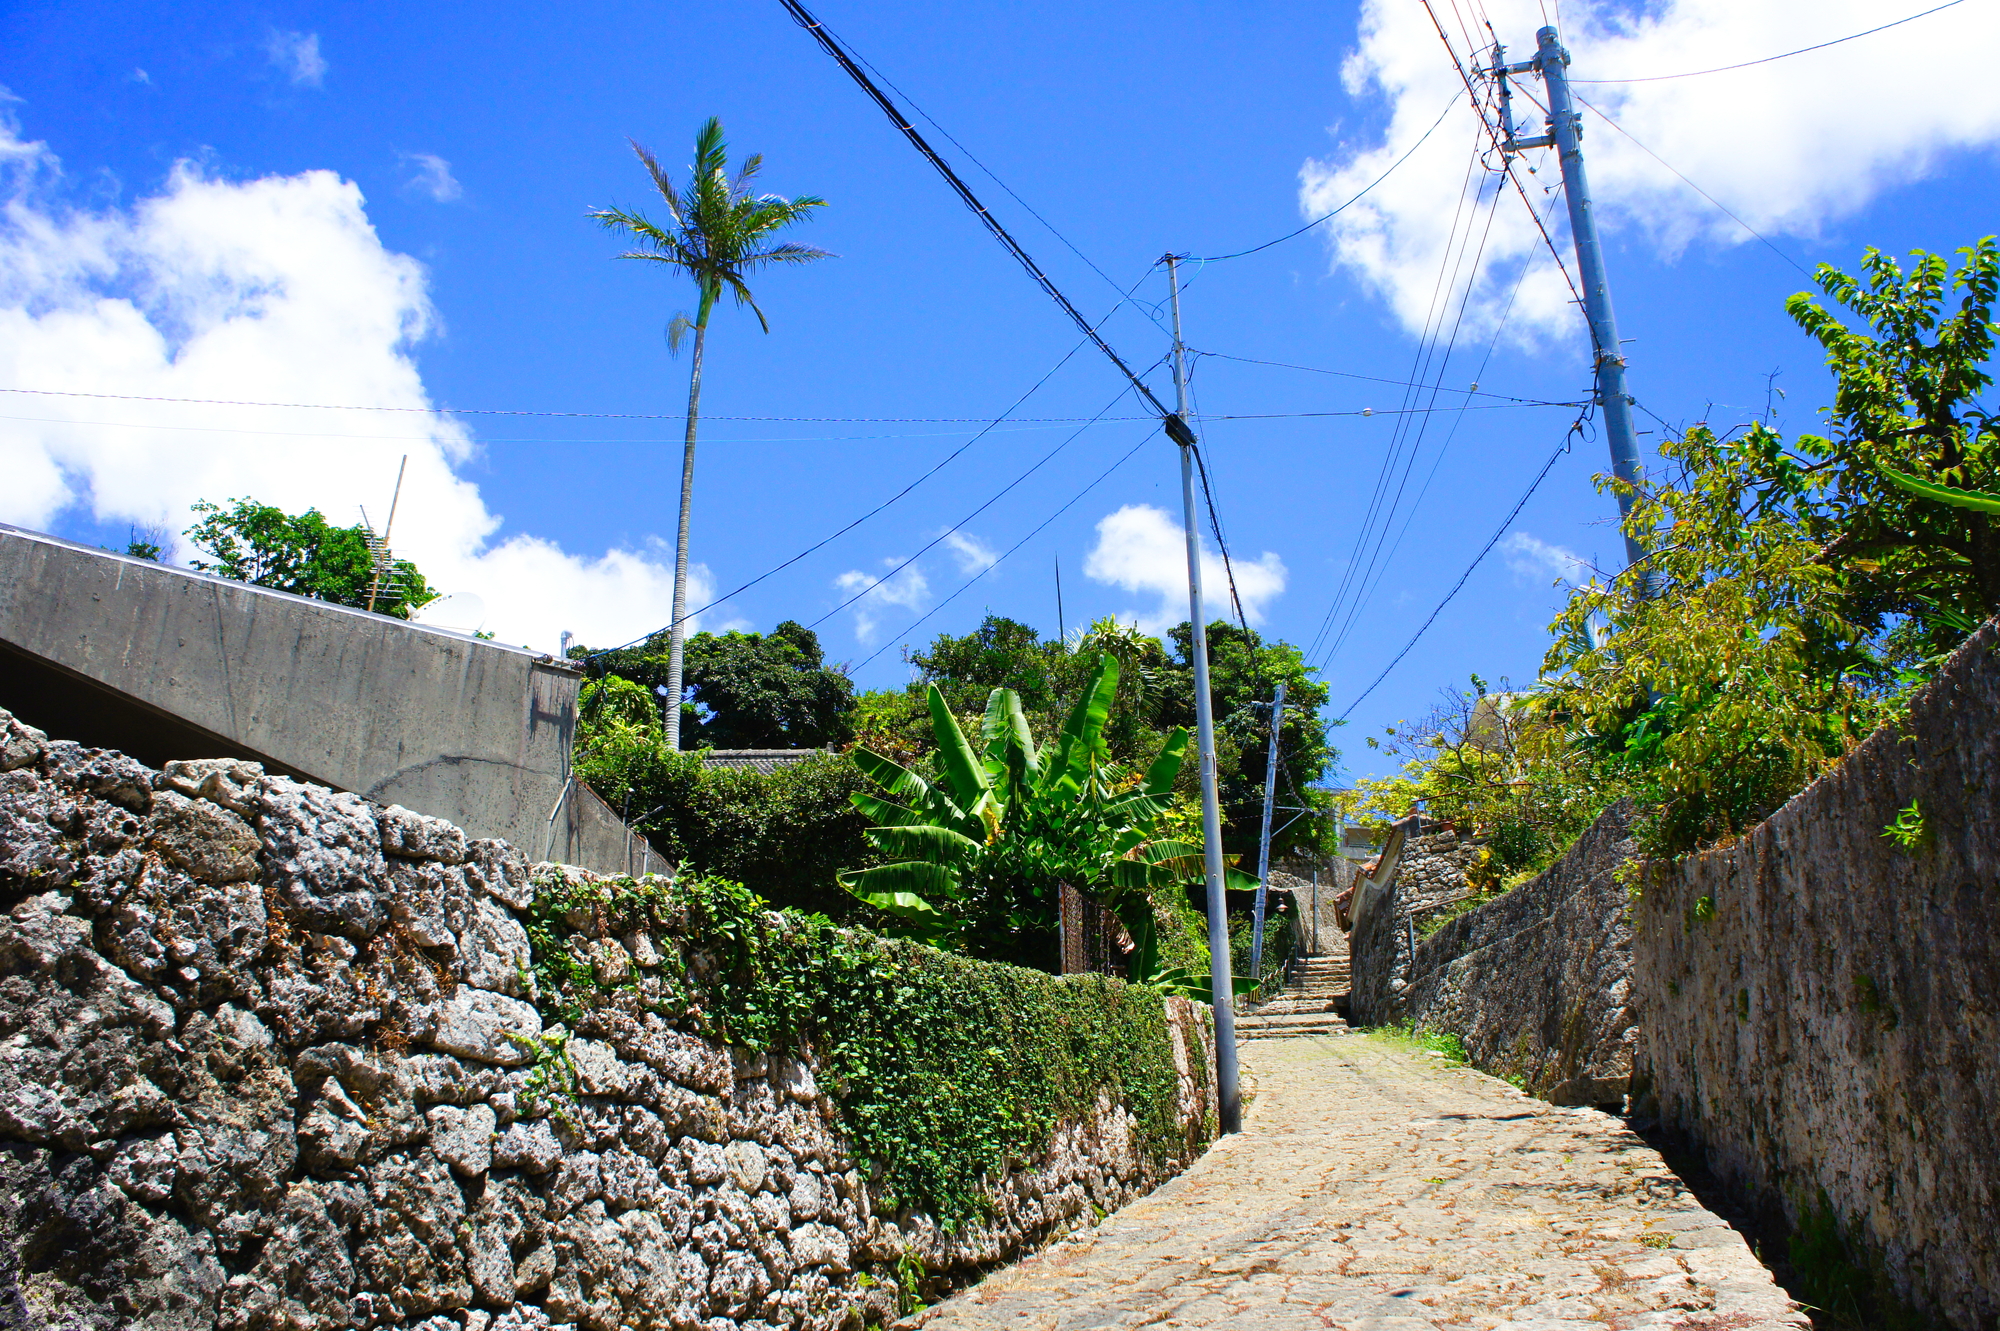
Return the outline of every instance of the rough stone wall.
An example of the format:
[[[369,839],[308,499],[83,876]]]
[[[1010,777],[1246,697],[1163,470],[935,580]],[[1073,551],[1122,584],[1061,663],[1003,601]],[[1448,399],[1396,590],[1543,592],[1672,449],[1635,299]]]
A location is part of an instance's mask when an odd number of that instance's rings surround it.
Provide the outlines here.
[[[1473,1063],[1484,1070],[1522,1078],[1530,1092],[1559,1104],[1620,1104],[1629,1087],[1638,1032],[1632,1002],[1629,890],[1614,874],[1633,854],[1631,803],[1620,801],[1599,818],[1558,862],[1538,877],[1448,921],[1428,939],[1419,939],[1404,1014],[1416,1024],[1459,1034]]]
[[[1473,836],[1413,819],[1405,820],[1402,850],[1388,888],[1361,904],[1370,890],[1365,878],[1356,892],[1356,914],[1350,939],[1351,1011],[1355,1021],[1369,1026],[1397,1022],[1406,1018],[1413,955],[1411,927],[1438,909],[1464,896],[1471,889],[1465,873],[1483,843]]]
[[[1130,1110],[1109,1096],[992,1185],[992,1218],[945,1234],[924,1215],[885,1211],[854,1164],[811,1056],[774,1057],[709,1042],[639,1004],[567,1033],[543,1024],[522,919],[538,874],[567,873],[438,821],[218,759],[150,771],[127,756],[48,740],[0,712],[0,1267],[0,1326],[30,1328],[421,1328],[425,1331],[513,1331],[540,1327],[801,1330],[878,1324],[898,1313],[898,1275],[912,1268],[966,1278],[1150,1189],[1164,1174],[1134,1147]],[[1209,1130],[1207,1012],[1169,999],[1181,1118],[1193,1156]],[[688,970],[683,939],[634,935],[595,943],[601,981]],[[564,1037],[568,1087],[554,1094],[545,1053]]]
[[[1853,1248],[1877,1261],[1905,1300],[1969,1331],[2000,1322],[2000,1153],[1993,1142],[2000,1119],[2000,722],[2000,632],[1989,622],[1915,701],[1907,723],[1880,733],[1739,842],[1653,872],[1635,911],[1635,983],[1643,998],[1643,1062],[1663,1123],[1703,1145],[1717,1174],[1797,1222],[1828,1206]],[[1907,851],[1882,833],[1913,801],[1922,812],[1925,843]]]

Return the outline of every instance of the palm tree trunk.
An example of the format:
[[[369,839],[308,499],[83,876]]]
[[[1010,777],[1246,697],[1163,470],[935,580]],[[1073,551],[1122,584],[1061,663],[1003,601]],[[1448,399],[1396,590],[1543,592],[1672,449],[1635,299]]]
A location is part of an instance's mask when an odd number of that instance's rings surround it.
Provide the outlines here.
[[[706,327],[704,322],[695,326],[677,536],[665,714],[665,742],[668,749],[679,750],[683,677],[690,514]]]

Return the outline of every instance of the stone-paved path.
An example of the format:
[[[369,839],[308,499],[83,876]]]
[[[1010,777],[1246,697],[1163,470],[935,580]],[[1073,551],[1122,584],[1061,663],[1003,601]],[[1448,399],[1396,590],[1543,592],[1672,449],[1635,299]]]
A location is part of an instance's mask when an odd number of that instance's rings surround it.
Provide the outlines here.
[[[1219,1143],[1188,1173],[1105,1220],[909,1321],[932,1331],[1068,1331],[1120,1327],[1229,1327],[1257,1331],[1467,1331],[1502,1326],[1527,1331],[1623,1331],[1628,1328],[1796,1329],[1807,1326],[1734,1230],[1698,1204],[1654,1152],[1613,1117],[1536,1102],[1497,1080],[1358,1035],[1260,1042],[1242,1051],[1257,1092],[1242,1134]]]

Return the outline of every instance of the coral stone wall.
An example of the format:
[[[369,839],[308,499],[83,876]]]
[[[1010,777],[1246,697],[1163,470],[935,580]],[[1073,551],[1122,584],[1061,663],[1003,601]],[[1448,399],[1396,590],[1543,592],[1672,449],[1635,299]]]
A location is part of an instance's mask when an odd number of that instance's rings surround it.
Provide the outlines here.
[[[1386,889],[1363,905],[1362,895],[1371,891],[1365,881],[1356,891],[1354,927],[1349,941],[1351,973],[1351,1011],[1355,1021],[1370,1025],[1395,1023],[1407,1017],[1415,925],[1435,910],[1463,896],[1471,889],[1465,872],[1481,845],[1472,835],[1420,824],[1414,817],[1409,821],[1394,875]]]
[[[950,1227],[884,1189],[853,1131],[857,1073],[802,1042],[759,1051],[718,1036],[717,994],[755,932],[768,942],[809,926],[773,915],[710,932],[662,886],[530,864],[510,845],[469,840],[451,825],[224,761],[177,763],[157,773],[120,754],[51,741],[0,712],[0,1325],[12,1327],[289,1328],[420,1327],[427,1331],[515,1331],[519,1328],[831,1328],[878,1324],[899,1314],[909,1293],[961,1282],[1148,1190],[1198,1155],[1212,1128],[1207,1010],[1122,986],[1071,995],[1068,981],[1011,971],[994,983],[1029,1000],[1115,1001],[1134,1013],[1136,1048],[1158,1044],[1154,1101],[1142,1113],[1132,1068],[1062,1091],[1077,1108],[981,1177],[978,1214]],[[551,925],[537,892],[571,903],[623,900],[641,889],[676,912],[614,934],[594,907]],[[877,977],[978,965],[854,934],[839,938]],[[567,979],[556,994],[534,943],[559,927]],[[1031,1014],[983,1011],[967,1021],[1030,1024]],[[978,1146],[936,1137],[925,1148],[946,1156]]]
[[[1966,1331],[2000,1322],[2000,897],[2000,637],[1989,622],[1915,700],[1906,723],[1875,734],[1846,760],[1737,843],[1652,871],[1634,915],[1635,985],[1642,997],[1643,1063],[1663,1122],[1703,1145],[1721,1177],[1810,1229],[1831,1218],[1861,1260],[1876,1264],[1907,1301]],[[1907,849],[1883,834],[1914,803],[1923,836]]]
[[[1404,1012],[1414,1024],[1459,1034],[1473,1063],[1481,1069],[1520,1078],[1530,1092],[1559,1104],[1621,1104],[1629,1086],[1638,1034],[1632,999],[1632,955],[1628,889],[1615,872],[1634,854],[1629,801],[1609,808],[1558,862],[1534,879],[1450,920],[1417,946]]]

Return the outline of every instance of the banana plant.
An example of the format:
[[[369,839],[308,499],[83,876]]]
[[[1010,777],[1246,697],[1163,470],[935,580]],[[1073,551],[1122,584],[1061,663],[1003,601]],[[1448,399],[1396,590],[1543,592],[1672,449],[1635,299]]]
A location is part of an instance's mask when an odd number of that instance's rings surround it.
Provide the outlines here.
[[[1018,694],[1002,687],[990,693],[975,749],[935,685],[927,693],[942,773],[937,784],[862,746],[851,756],[884,794],[854,793],[852,804],[877,824],[865,834],[890,863],[839,876],[845,890],[891,917],[900,932],[936,946],[960,945],[968,882],[1000,880],[1031,891],[1066,884],[1092,896],[1117,914],[1134,942],[1129,975],[1140,983],[1172,978],[1159,964],[1151,891],[1200,878],[1200,848],[1153,837],[1184,759],[1188,735],[1177,728],[1142,775],[1112,762],[1104,730],[1117,689],[1119,662],[1107,652],[1059,735],[1048,746],[1035,745]],[[1233,885],[1253,881],[1237,873]]]

